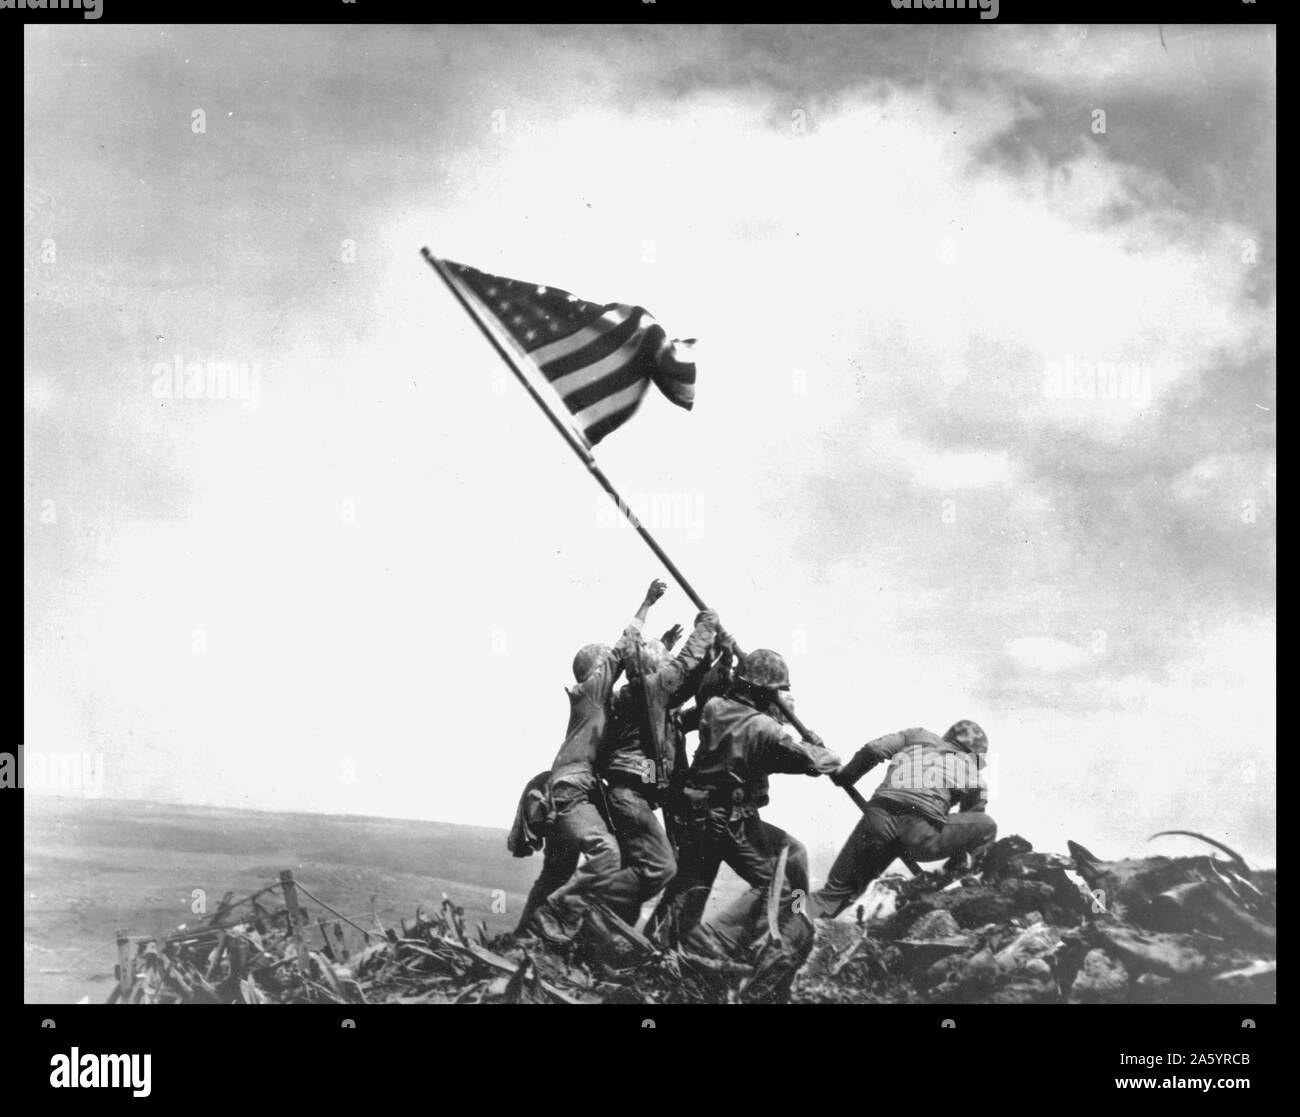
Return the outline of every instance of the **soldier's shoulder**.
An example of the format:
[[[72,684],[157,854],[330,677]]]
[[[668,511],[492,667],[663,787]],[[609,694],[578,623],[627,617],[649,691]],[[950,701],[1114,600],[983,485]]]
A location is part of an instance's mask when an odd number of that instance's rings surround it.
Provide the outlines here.
[[[710,717],[717,716],[733,703],[721,695],[716,695],[709,698],[701,708],[701,717]]]
[[[938,745],[943,743],[942,737],[922,727],[913,727],[903,730],[903,735],[909,743],[914,743]]]
[[[737,723],[757,714],[757,711],[743,703],[724,695],[710,697],[701,710],[701,721],[717,723],[724,720],[734,727]]]
[[[753,733],[781,736],[783,737],[787,734],[783,723],[766,712],[748,709],[751,716],[747,723],[747,728]]]

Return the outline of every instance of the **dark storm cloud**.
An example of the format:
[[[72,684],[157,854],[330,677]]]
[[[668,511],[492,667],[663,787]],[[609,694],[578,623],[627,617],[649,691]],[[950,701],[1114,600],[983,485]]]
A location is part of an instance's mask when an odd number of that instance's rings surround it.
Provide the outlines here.
[[[898,574],[948,588],[953,606],[920,622],[936,635],[958,631],[962,645],[977,646],[989,632],[967,603],[987,593],[1003,599],[1008,575],[1014,592],[1000,604],[1000,627],[1037,629],[1084,644],[1095,629],[1111,633],[1110,653],[1091,662],[1090,673],[1162,678],[1191,635],[1231,617],[1267,609],[1274,587],[1272,529],[1273,359],[1267,333],[1244,349],[1202,352],[1194,369],[1123,434],[1025,423],[1024,384],[1039,375],[1042,357],[973,338],[968,355],[972,367],[1023,373],[983,376],[957,400],[930,393],[931,407],[916,407],[916,384],[901,380],[873,385],[860,411],[883,410],[900,417],[900,429],[940,452],[1007,450],[1017,470],[1017,485],[1044,498],[1033,506],[1006,490],[963,497],[965,521],[958,529],[933,528],[933,493],[899,468],[871,457],[857,474],[810,478],[804,490],[811,521],[828,526],[807,549],[810,562],[832,563],[867,548],[877,562],[895,560]],[[659,80],[673,94],[703,88],[731,88],[838,105],[884,98],[897,89],[926,90],[941,106],[993,92],[1016,105],[1010,122],[976,150],[984,170],[1033,181],[1091,161],[1113,171],[1122,197],[1083,222],[1096,228],[1196,243],[1218,224],[1234,223],[1260,240],[1258,267],[1240,267],[1240,243],[1221,240],[1222,266],[1237,273],[1239,312],[1266,305],[1272,294],[1273,121],[1270,48],[1258,35],[1228,30],[1169,34],[1169,54],[1191,66],[1177,79],[1143,80],[1161,48],[1155,31],[1102,29],[1093,70],[1073,40],[1017,29],[1018,48],[1060,53],[1065,73],[1053,76],[1013,55],[1002,61],[983,38],[964,29],[750,28],[738,32],[728,60],[686,59]],[[990,692],[1009,698],[1042,685],[990,662]],[[832,459],[853,436],[861,416],[846,413],[840,430],[830,429],[822,450]],[[1044,601],[1032,588],[1045,577],[1059,588]],[[1105,134],[1090,130],[1093,109],[1106,110]],[[1242,522],[1245,501],[1257,502],[1256,519]],[[1115,67],[1115,52],[1131,53],[1133,66]],[[923,540],[892,552],[891,539]],[[1171,244],[1147,241],[1157,253]]]

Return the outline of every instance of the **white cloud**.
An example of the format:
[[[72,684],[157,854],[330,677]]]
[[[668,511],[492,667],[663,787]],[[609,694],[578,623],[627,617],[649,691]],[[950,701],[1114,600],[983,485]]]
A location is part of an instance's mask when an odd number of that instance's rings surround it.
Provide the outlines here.
[[[1272,497],[1275,487],[1275,468],[1272,454],[1263,452],[1244,453],[1215,453],[1199,460],[1177,477],[1171,485],[1171,493],[1177,500],[1194,509],[1203,510],[1227,504],[1238,508],[1244,500]]]
[[[166,345],[214,320],[243,356],[246,278],[276,310],[258,410],[201,406],[137,415],[115,388],[97,419],[157,435],[146,442],[194,498],[187,520],[113,532],[77,576],[65,641],[33,641],[44,738],[80,732],[87,709],[116,705],[175,765],[123,752],[109,774],[155,789],[224,787],[258,806],[365,811],[505,825],[521,781],[550,759],[563,728],[566,663],[579,644],[613,637],[658,565],[631,532],[611,530],[596,510],[596,490],[416,255],[420,244],[485,269],[572,289],[584,298],[643,302],[673,335],[700,337],[698,407],[688,416],[652,397],[639,418],[600,447],[601,462],[626,492],[700,495],[701,530],[657,532],[673,557],[744,641],[791,648],[802,712],[845,751],[878,732],[975,716],[1025,758],[1061,725],[1060,711],[978,707],[986,657],[1062,686],[1090,653],[1060,638],[1013,633],[1073,630],[1021,622],[1026,599],[1045,599],[1040,611],[1088,608],[1080,588],[1124,573],[1075,569],[1071,538],[1041,507],[1059,488],[1027,474],[1024,451],[1077,435],[1129,441],[1146,417],[1125,401],[1051,400],[1042,387],[1048,361],[1163,361],[1172,374],[1152,391],[1155,408],[1217,353],[1250,351],[1271,329],[1271,312],[1242,305],[1235,224],[1138,203],[1126,222],[1106,214],[1160,184],[1097,147],[1052,167],[1031,157],[1017,173],[978,162],[983,147],[1019,118],[1018,99],[982,82],[944,104],[922,90],[853,91],[812,112],[807,132],[793,131],[783,94],[752,88],[668,96],[591,51],[549,40],[536,56],[498,50],[494,30],[439,31],[479,49],[448,53],[447,100],[427,99],[422,76],[396,66],[387,105],[346,106],[309,66],[293,73],[293,100],[265,94],[267,147],[240,151],[239,176],[215,159],[201,170],[225,192],[171,191],[171,226],[206,230],[236,206],[257,214],[280,196],[313,196],[322,164],[336,177],[311,210],[322,234],[277,211],[230,291],[170,242],[150,242],[138,271],[199,292],[190,303],[142,286],[139,322],[180,318]],[[940,577],[923,581],[909,565],[969,529],[1014,536],[1027,509],[1051,528],[1049,561],[1019,584],[973,545]],[[900,484],[898,508],[859,507],[806,531],[809,487],[830,495],[873,473],[985,501],[953,531]],[[1070,39],[1002,33],[1020,70],[1087,72],[1140,85],[1147,66],[1103,50],[1063,56]],[[779,815],[809,840],[839,841],[853,818],[822,782],[784,781]],[[347,149],[283,166],[280,129],[309,123],[313,111],[327,123],[307,138],[371,117],[383,124],[363,160]],[[1168,705],[1147,672],[1121,682],[1159,714],[1123,729],[1167,754],[1186,727],[1174,710],[1196,685],[1176,678]],[[1081,753],[1007,771],[1009,827],[1045,797],[1031,776],[1089,764]],[[61,151],[74,184],[110,136],[70,119]],[[89,320],[71,368],[90,381],[121,320]],[[1269,731],[1252,690],[1236,677],[1217,698],[1249,736]],[[1204,462],[1175,487],[1186,502],[1250,472]],[[98,226],[126,228],[129,199],[109,194],[93,206]],[[989,416],[1015,422],[1015,443],[971,446]],[[94,473],[66,463],[83,507],[104,503]],[[654,619],[688,621],[694,610],[674,587]],[[361,262],[337,266],[335,235],[361,238]],[[340,784],[338,756],[366,756],[357,784]],[[842,533],[863,545],[832,564],[827,542]],[[191,629],[210,629],[206,659],[189,652]],[[157,153],[160,180],[193,159]],[[1122,754],[1102,795],[1124,797]],[[114,67],[123,82],[147,81],[149,68]],[[242,172],[271,151],[272,178]],[[1070,739],[1086,743],[1099,727],[1080,718]],[[356,500],[355,525],[339,520],[343,500]],[[319,305],[341,288],[356,306]],[[496,106],[505,105],[505,132],[489,128]],[[1168,657],[1182,656],[1175,616]]]
[[[924,458],[913,462],[913,475],[926,486],[947,491],[983,487],[1005,483],[1011,479],[1012,467],[1007,451],[951,453],[931,452]]]
[[[1014,663],[1023,670],[1048,674],[1054,674],[1071,670],[1085,663],[1088,658],[1088,652],[1077,646],[1055,638],[1045,637],[1023,637],[1011,641],[1007,647],[1007,653]]]

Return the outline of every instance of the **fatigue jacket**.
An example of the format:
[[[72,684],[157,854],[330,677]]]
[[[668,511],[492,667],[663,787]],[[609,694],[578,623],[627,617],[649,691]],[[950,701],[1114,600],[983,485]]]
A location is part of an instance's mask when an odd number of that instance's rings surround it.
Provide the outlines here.
[[[735,699],[721,696],[709,699],[701,712],[699,731],[700,741],[686,779],[688,789],[708,791],[712,805],[719,805],[729,797],[734,804],[756,808],[769,802],[768,775],[779,773],[816,775],[833,771],[839,767],[839,759],[828,749],[792,739],[776,719]]]
[[[684,735],[678,708],[692,693],[704,669],[717,629],[709,623],[699,623],[676,656],[651,675],[626,685],[615,698],[598,765],[601,774],[612,778],[638,781],[644,788],[648,798],[655,799],[668,788],[675,772],[685,766]]]
[[[889,768],[872,798],[927,818],[941,826],[954,804],[964,811],[983,811],[987,801],[983,754],[975,754],[922,728],[910,728],[869,741],[845,765],[844,774],[852,784],[878,764],[889,761]]]
[[[611,694],[618,675],[641,641],[642,622],[635,618],[624,631],[620,639],[582,683],[565,689],[570,705],[570,715],[564,740],[552,764],[551,783],[569,782],[584,786],[594,782],[594,769],[600,744],[605,733]]]

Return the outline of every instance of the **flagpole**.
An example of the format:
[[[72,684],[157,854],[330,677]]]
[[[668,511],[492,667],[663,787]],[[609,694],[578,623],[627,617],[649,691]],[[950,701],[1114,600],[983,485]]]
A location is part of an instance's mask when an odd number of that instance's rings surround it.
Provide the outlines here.
[[[424,258],[439,276],[497,353],[508,366],[578,457],[590,466],[594,461],[589,450],[572,427],[554,412],[531,379],[526,375],[514,355],[481,315],[478,308],[466,295],[445,267],[442,260],[433,256],[426,247],[421,249]]]
[[[459,303],[559,432],[596,481],[608,494],[622,513],[691,600],[698,610],[705,611],[709,608],[679,569],[623,499],[595,460],[589,448],[574,429],[550,407],[538,388],[526,374],[517,357],[482,316],[473,300],[467,297],[441,260],[424,247],[421,252],[425,260],[442,279]],[[774,700],[791,725],[806,738],[817,738],[796,715],[783,694],[777,690]],[[742,659],[744,654],[733,638],[727,635],[733,653]],[[852,788],[845,788],[860,806],[866,807]]]
[[[480,314],[478,307],[468,298],[446,269],[442,260],[432,255],[426,247],[421,254],[442,279],[497,352],[582,462],[596,481],[606,492],[699,610],[707,609],[706,604],[661,546],[622,498],[575,430],[550,407],[538,388],[526,374],[515,355]]]

